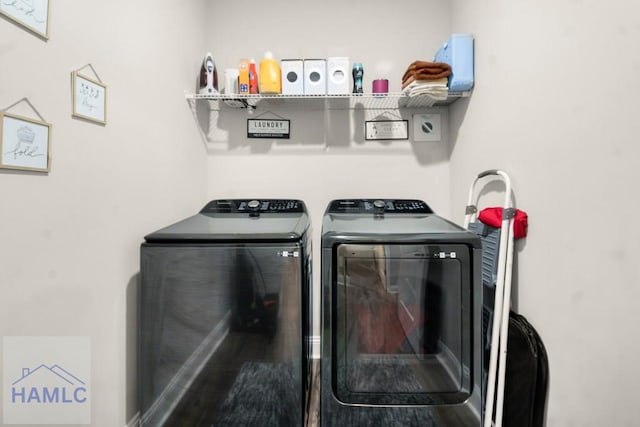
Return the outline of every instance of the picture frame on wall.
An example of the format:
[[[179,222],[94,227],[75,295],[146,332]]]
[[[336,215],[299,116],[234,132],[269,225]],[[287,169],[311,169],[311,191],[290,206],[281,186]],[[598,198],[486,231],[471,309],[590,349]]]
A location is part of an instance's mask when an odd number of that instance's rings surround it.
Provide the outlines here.
[[[48,40],[48,32],[49,0],[0,0],[0,13],[12,21],[25,28],[43,39]]]
[[[0,112],[0,168],[44,172],[49,172],[51,159],[50,152],[51,124],[41,121],[4,112]]]
[[[72,74],[72,116],[105,125],[107,124],[106,113],[107,86],[101,82],[93,79],[74,71]]]
[[[408,140],[408,120],[373,120],[371,121],[365,121],[365,140],[369,141],[376,140]]]

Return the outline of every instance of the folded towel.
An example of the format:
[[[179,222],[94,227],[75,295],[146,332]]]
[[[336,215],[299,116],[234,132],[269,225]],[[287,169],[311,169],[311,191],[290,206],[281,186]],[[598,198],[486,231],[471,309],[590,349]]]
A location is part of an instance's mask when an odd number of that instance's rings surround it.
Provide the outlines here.
[[[435,80],[415,80],[408,84],[402,87],[403,90],[418,87],[424,88],[448,90],[448,80],[445,78]]]
[[[402,82],[402,89],[404,89],[409,85],[414,83],[424,85],[430,85],[434,87],[442,87],[447,88],[448,84],[448,80],[446,77],[438,79],[417,79],[412,76],[412,77]]]
[[[403,84],[407,84],[415,80],[438,80],[442,78],[446,78],[451,74],[448,72],[444,72],[437,74],[433,74],[429,72],[419,71],[414,71],[405,77],[402,82]]]
[[[413,97],[425,95],[428,95],[435,100],[439,101],[443,101],[447,99],[448,92],[446,91],[433,90],[424,88],[417,87],[409,90],[404,90],[404,94],[409,97]]]
[[[412,75],[417,79],[438,79],[444,77],[448,77],[451,73],[451,68],[447,63],[420,61],[415,61],[409,65],[402,78],[403,82]]]
[[[407,69],[407,71],[424,70],[430,70],[436,72],[447,71],[451,71],[450,65],[446,63],[441,62],[419,61],[420,60],[412,62]]]
[[[407,86],[403,87],[403,93],[410,98],[420,97],[421,103],[428,106],[433,105],[436,101],[446,100],[448,95],[447,79],[445,78],[435,80],[417,80],[410,83]]]

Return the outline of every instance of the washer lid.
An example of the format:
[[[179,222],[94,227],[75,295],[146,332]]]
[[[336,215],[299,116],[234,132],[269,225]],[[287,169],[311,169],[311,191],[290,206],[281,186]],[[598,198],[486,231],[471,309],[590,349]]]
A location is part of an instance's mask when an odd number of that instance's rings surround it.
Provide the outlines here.
[[[324,215],[322,227],[322,247],[331,247],[334,243],[353,242],[395,242],[402,243],[445,239],[449,241],[467,242],[476,245],[477,237],[460,226],[435,214],[426,203],[420,200],[392,199],[343,199],[330,202]]]
[[[195,242],[264,241],[295,241],[300,239],[309,228],[310,222],[304,203],[300,200],[278,199],[230,199],[210,201],[198,214],[144,236],[147,242],[159,243],[180,242],[178,243]]]

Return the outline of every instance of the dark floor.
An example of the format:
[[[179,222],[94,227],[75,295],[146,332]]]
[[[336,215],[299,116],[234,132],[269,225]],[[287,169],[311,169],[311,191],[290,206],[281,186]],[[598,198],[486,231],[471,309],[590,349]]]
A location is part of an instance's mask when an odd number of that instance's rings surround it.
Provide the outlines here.
[[[246,351],[252,351],[256,354],[264,350],[265,346],[260,345],[259,340],[241,340],[241,337],[231,335],[226,345],[220,348],[220,356],[224,358],[224,363],[207,366],[205,374],[211,381],[197,383],[190,389],[183,402],[189,402],[178,407],[166,424],[168,426],[187,427],[211,427],[214,419],[220,416],[219,409],[210,406],[211,398],[202,399],[202,396],[210,396],[215,395],[220,402],[228,400],[228,394],[238,376],[238,372],[243,361],[239,353]],[[320,366],[319,360],[313,360],[312,367],[312,388],[305,426],[310,427],[320,427],[320,422],[319,408],[320,404],[320,380],[319,376]],[[436,409],[433,417],[438,425],[455,427],[463,425],[473,425],[475,418],[472,418],[472,414],[459,413],[454,415],[450,412],[441,415]],[[240,340],[244,343],[249,342],[253,344],[239,345]],[[249,427],[256,427],[264,425],[259,423]],[[226,369],[221,368],[226,365]]]
[[[297,394],[292,396],[290,392],[278,387],[283,375],[292,375],[293,366],[282,362],[288,358],[286,354],[279,354],[270,337],[264,334],[253,334],[230,332],[217,350],[215,358],[205,365],[197,380],[193,383],[167,421],[166,426],[210,427],[219,422],[226,425],[235,425],[228,420],[228,413],[239,409],[243,417],[249,416],[252,411],[256,411],[272,396],[276,404],[269,405],[275,412],[269,416],[280,416],[284,413],[293,411],[296,405]],[[233,407],[242,397],[241,393],[245,393],[245,402],[242,408]],[[281,377],[269,381],[268,375]],[[255,376],[260,376],[260,381],[255,381]],[[245,425],[238,420],[239,425]]]
[[[200,378],[207,378],[207,381],[195,381],[183,398],[181,403],[173,412],[171,418],[167,421],[167,425],[172,426],[188,425],[196,427],[205,426],[210,427],[218,408],[211,405],[211,401],[224,401],[245,359],[246,353],[255,354],[261,352],[266,347],[257,333],[255,339],[247,340],[244,334],[229,333],[216,352],[216,363],[208,363],[200,374]]]
[[[319,427],[319,413],[320,391],[319,364],[319,360],[314,360],[312,364],[312,388],[309,405],[308,416],[306,427]]]

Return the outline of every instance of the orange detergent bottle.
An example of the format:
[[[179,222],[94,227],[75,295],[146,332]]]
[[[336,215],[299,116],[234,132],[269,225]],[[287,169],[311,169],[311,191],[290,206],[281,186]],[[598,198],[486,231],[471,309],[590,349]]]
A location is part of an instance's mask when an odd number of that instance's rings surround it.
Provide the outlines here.
[[[266,52],[264,58],[260,61],[259,78],[259,91],[263,94],[279,94],[282,92],[281,79],[281,71],[279,62],[273,58],[272,52]]]
[[[250,81],[249,76],[249,61],[246,59],[241,59],[239,66],[238,90],[238,93],[243,94],[249,94],[249,85]]]

